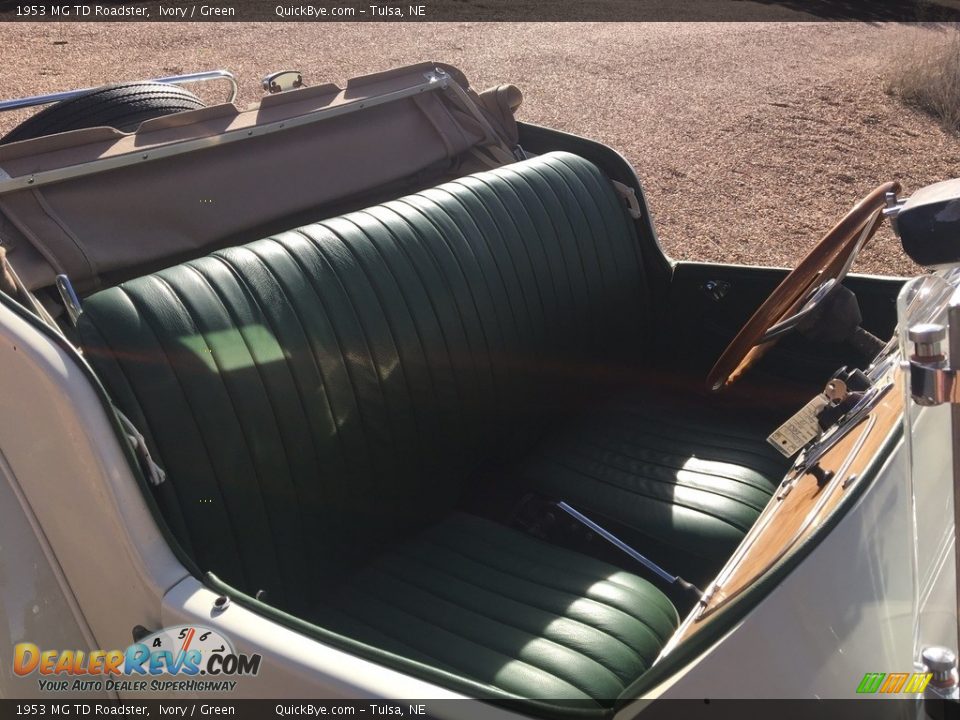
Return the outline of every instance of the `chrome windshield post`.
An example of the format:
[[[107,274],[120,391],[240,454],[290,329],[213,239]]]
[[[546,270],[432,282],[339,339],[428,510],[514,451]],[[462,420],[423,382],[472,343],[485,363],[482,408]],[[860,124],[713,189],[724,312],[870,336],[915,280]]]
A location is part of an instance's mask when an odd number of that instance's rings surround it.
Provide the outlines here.
[[[928,407],[949,405],[949,428],[953,498],[954,548],[960,541],[960,430],[960,382],[957,375],[960,370],[960,289],[954,289],[946,303],[944,318],[945,322],[921,322],[910,325],[906,330],[910,354],[903,364],[909,374],[910,397],[918,405]],[[955,551],[955,584],[960,598],[960,553]],[[955,648],[960,648],[960,623],[958,623]]]

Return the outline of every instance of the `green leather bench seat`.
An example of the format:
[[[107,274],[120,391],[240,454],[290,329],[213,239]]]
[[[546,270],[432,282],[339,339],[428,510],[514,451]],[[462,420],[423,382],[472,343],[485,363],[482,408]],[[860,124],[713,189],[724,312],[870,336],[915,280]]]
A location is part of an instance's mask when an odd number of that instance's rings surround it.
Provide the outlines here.
[[[638,576],[570,551],[551,547],[485,519],[457,513],[480,479],[494,475],[573,501],[584,511],[612,516],[658,548],[675,548],[714,571],[724,553],[751,524],[782,470],[728,422],[716,430],[703,427],[696,414],[658,416],[642,406],[597,418],[598,403],[638,376],[651,346],[651,303],[633,224],[608,181],[594,165],[568,153],[552,153],[368,209],[225,250],[110,288],[86,299],[79,330],[87,357],[119,407],[138,426],[169,479],[155,489],[157,504],[179,543],[199,566],[251,595],[261,590],[270,604],[365,641],[524,697],[589,698],[607,706],[622,687],[648,667],[678,621],[663,593]]]

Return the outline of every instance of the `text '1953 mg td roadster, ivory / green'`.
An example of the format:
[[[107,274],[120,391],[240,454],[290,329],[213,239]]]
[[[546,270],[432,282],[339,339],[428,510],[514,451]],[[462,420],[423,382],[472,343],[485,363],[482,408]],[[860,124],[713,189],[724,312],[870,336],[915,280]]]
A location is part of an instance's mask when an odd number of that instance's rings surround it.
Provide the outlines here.
[[[52,681],[86,676],[80,696],[124,699],[180,689],[202,695],[217,675],[236,679],[231,697],[476,698],[491,715],[635,717],[655,698],[792,698],[913,697],[913,718],[926,701],[956,696],[957,619],[955,534],[960,348],[960,181],[938,182],[903,199],[897,182],[881,184],[852,207],[793,270],[672,261],[660,250],[637,176],[620,154],[596,141],[515,120],[521,91],[508,84],[477,93],[454,67],[429,63],[309,88],[295,71],[268,76],[262,101],[242,110],[231,101],[207,107],[181,86],[193,80],[233,77],[221,71],[2,102],[0,109],[48,104],[0,142],[0,404],[0,600],[7,632],[0,640],[0,692],[7,697],[44,696]],[[858,252],[885,222],[892,222],[909,256],[933,271],[912,280],[849,273]],[[175,677],[179,656],[186,657],[196,685],[141,685],[143,677]]]

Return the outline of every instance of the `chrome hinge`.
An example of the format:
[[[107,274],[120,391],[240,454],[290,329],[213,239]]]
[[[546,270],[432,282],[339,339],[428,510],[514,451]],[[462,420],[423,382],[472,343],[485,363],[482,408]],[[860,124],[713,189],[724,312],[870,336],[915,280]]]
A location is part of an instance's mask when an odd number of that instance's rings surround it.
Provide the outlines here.
[[[633,219],[640,219],[642,216],[641,208],[634,188],[614,180],[609,180],[615,190],[624,200],[627,206],[628,212]]]
[[[424,77],[430,82],[439,84],[442,88],[446,88],[449,84],[451,80],[449,75],[446,71],[439,67],[435,67],[435,68],[424,73]]]
[[[714,583],[704,592],[699,601],[699,603],[702,607],[706,607],[710,602],[720,588],[720,586],[718,583]]]
[[[71,323],[75,328],[83,311],[81,303],[68,276],[65,274],[56,275],[55,284]]]
[[[956,292],[948,304],[946,325],[938,323],[919,323],[908,328],[908,339],[913,345],[907,364],[909,368],[911,394],[917,405],[934,406],[945,404],[960,404],[960,383],[957,365],[960,361],[960,292]],[[943,347],[944,340],[948,341],[949,352],[945,353]]]
[[[885,194],[885,206],[882,212],[882,216],[893,219],[896,218],[906,201],[906,199],[901,199],[897,197],[896,192],[890,191]]]
[[[783,480],[776,496],[777,501],[785,499],[795,487],[798,479],[803,476],[801,474],[795,474]]]

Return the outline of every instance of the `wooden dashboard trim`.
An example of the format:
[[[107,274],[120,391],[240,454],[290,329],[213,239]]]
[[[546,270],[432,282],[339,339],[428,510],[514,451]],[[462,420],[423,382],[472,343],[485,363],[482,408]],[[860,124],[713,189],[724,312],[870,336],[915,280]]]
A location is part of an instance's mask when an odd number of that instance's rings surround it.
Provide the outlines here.
[[[818,459],[820,469],[834,473],[822,486],[813,473],[791,470],[735,553],[708,589],[705,603],[698,604],[678,631],[671,646],[683,641],[710,623],[718,610],[724,607],[775,567],[783,557],[814,532],[830,516],[866,469],[891,433],[901,421],[903,409],[903,372],[894,366],[878,382],[879,386],[890,384],[890,388],[877,403]]]

